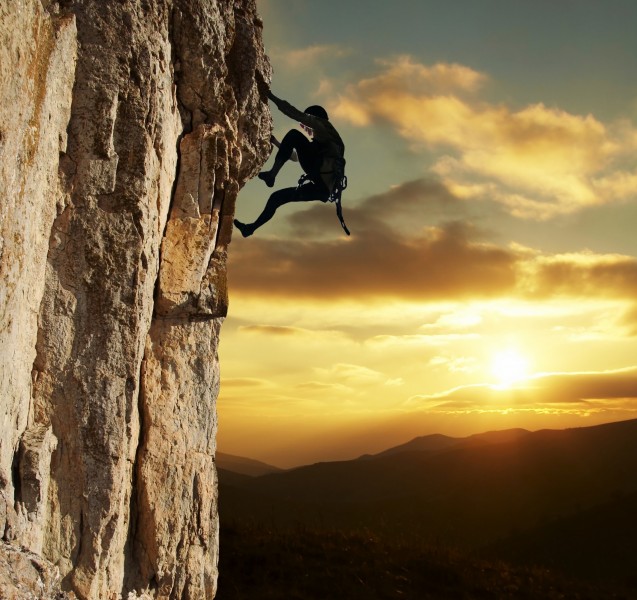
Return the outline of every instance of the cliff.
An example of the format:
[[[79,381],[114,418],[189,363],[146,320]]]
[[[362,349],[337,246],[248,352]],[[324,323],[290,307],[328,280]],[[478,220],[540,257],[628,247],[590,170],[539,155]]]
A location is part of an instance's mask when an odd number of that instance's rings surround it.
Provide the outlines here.
[[[227,309],[226,259],[236,198],[243,183],[255,175],[269,152],[270,112],[257,93],[255,72],[271,77],[254,0],[8,0],[0,4],[0,532],[0,554],[22,548],[58,568],[62,587],[82,598],[111,598],[146,589],[157,598],[213,598],[216,590],[218,546],[217,485],[215,468],[216,400],[219,383],[217,351],[220,328]]]

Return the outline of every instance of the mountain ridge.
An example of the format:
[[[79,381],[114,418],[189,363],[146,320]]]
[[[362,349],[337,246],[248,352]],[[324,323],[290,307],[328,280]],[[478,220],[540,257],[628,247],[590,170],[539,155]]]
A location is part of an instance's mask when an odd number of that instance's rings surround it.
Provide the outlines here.
[[[261,461],[241,456],[219,452],[217,452],[215,458],[216,464],[218,468],[241,475],[251,476],[252,477],[283,471],[285,470],[275,466]]]
[[[436,433],[422,436],[417,436],[408,442],[387,449],[375,454],[364,454],[358,458],[365,460],[387,456],[404,452],[421,451],[427,451],[432,452],[441,451],[464,444],[481,443],[500,443],[513,440],[532,432],[521,428],[512,428],[510,429],[489,431],[462,437],[454,437]]]
[[[476,551],[526,531],[531,544],[533,533],[550,523],[576,518],[581,514],[597,514],[615,498],[633,498],[637,491],[637,423],[637,419],[587,427],[508,434],[474,438],[470,443],[457,445],[442,451],[407,451],[367,459],[314,464],[287,471],[231,483],[221,475],[220,514],[228,522],[268,522],[272,527],[284,530],[299,527],[328,527],[341,531],[368,531],[393,540],[423,540]],[[604,550],[591,546],[589,554],[596,556]],[[591,522],[590,539],[595,540],[597,533]],[[604,571],[604,558],[600,555],[600,569]],[[596,528],[602,527],[602,519],[593,523]],[[519,548],[526,548],[521,538]]]

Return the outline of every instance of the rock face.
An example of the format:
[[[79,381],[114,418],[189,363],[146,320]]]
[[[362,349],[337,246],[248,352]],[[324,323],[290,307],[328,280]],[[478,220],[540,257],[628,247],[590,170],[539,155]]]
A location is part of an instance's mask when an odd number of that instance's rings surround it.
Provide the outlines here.
[[[257,91],[255,73],[271,78],[254,0],[5,0],[0,11],[0,538],[44,558],[59,569],[62,587],[82,598],[114,598],[135,590],[160,598],[213,598],[216,590],[218,542],[216,474],[214,465],[216,422],[215,404],[219,382],[217,349],[220,327],[228,306],[225,266],[237,193],[247,179],[254,176],[269,153],[270,112]]]
[[[59,570],[47,561],[33,553],[0,541],[0,597],[4,600],[20,600],[26,598],[31,600],[55,598],[55,600],[67,600],[69,596],[60,591],[60,577]]]

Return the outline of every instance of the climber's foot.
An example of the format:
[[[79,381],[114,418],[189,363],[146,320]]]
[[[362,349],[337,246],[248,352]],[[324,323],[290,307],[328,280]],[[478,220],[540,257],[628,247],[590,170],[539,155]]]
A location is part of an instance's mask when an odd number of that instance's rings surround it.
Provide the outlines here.
[[[244,238],[251,236],[254,232],[254,228],[249,224],[245,224],[235,219],[234,222],[235,227],[239,230]]]
[[[268,187],[273,187],[275,181],[276,175],[274,174],[270,171],[263,171],[258,174],[258,176],[261,180],[265,182]]]

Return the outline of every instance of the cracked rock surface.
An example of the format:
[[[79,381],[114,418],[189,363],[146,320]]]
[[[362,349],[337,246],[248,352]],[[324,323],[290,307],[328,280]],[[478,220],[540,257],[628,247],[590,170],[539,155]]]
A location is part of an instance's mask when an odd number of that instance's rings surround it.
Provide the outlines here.
[[[227,310],[226,261],[237,194],[245,182],[257,173],[270,151],[271,116],[256,87],[256,72],[270,80],[271,70],[263,49],[262,26],[253,0],[6,0],[0,6],[0,537],[11,552],[29,552],[59,574],[59,588],[81,599],[126,597],[130,593],[159,598],[213,598],[216,590],[218,545],[217,485],[214,461],[219,370],[217,352],[220,328]]]

